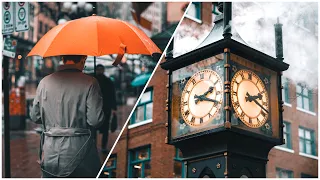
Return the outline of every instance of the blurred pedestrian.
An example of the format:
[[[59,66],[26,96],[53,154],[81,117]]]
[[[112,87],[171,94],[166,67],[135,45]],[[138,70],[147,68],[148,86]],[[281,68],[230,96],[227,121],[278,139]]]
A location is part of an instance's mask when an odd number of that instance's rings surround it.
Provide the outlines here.
[[[43,177],[96,177],[100,169],[101,165],[95,141],[92,136],[92,129],[97,128],[104,122],[104,115],[102,107],[103,103],[102,97],[99,85],[96,79],[82,73],[87,56],[77,55],[66,55],[62,57],[64,65],[61,65],[56,72],[43,78],[39,83],[33,105],[30,115],[33,121],[39,124],[43,124],[44,130],[41,136],[39,159]]]
[[[113,81],[108,77],[104,75],[105,69],[103,65],[99,64],[96,67],[96,79],[97,79],[101,89],[103,100],[103,109],[105,116],[105,120],[103,124],[99,129],[99,131],[102,135],[101,148],[102,153],[108,153],[109,151],[107,148],[109,131],[110,127],[110,119],[112,116],[116,116],[116,112],[117,108],[116,103],[116,98],[115,87]]]

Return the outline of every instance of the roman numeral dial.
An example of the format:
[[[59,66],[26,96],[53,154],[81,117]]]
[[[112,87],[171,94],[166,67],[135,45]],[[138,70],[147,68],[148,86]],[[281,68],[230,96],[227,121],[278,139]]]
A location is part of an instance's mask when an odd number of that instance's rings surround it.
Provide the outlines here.
[[[269,103],[268,92],[263,81],[261,80],[259,76],[252,71],[248,70],[240,70],[235,73],[232,79],[231,84],[231,99],[234,111],[242,122],[249,127],[254,128],[258,128],[262,126],[267,120],[269,115]]]
[[[194,74],[187,82],[181,95],[180,109],[181,115],[186,123],[191,126],[201,126],[206,124],[212,121],[216,116],[221,107],[223,96],[223,84],[218,74],[214,71],[210,69],[204,69]]]

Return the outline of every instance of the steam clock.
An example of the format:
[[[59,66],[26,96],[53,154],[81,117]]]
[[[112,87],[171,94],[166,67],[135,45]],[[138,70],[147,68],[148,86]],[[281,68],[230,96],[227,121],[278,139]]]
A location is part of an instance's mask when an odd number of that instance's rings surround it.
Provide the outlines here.
[[[288,69],[289,65],[283,62],[281,24],[276,24],[276,49],[277,58],[273,58],[246,45],[237,33],[232,36],[230,23],[231,17],[231,3],[219,3],[221,12],[223,8],[223,14],[216,17],[215,25],[209,35],[197,49],[188,53],[175,58],[169,58],[160,66],[167,71],[169,79],[167,107],[168,115],[168,132],[167,143],[173,145],[181,150],[187,170],[186,177],[262,177],[266,177],[266,164],[268,160],[268,154],[273,146],[284,144],[283,130],[281,87],[281,78],[282,72]]]

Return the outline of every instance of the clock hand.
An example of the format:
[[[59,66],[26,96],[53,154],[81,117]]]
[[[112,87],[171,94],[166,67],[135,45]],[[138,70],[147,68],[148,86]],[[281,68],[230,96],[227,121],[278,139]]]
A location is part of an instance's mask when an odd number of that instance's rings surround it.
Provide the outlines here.
[[[212,99],[205,97],[203,97],[202,100],[206,101],[210,101],[215,103],[215,105],[219,103],[217,100]]]
[[[268,110],[267,110],[255,99],[253,99],[254,102],[266,112],[269,113]]]
[[[196,99],[195,101],[196,105],[199,101],[203,101],[203,97],[207,96],[208,94],[213,92],[214,87],[210,86],[208,90],[203,94],[201,95],[197,95],[195,94],[194,98]]]
[[[246,95],[249,97],[245,97],[246,103],[247,101],[252,102],[252,100],[258,99],[261,100],[262,98],[262,96],[259,92],[257,96],[251,96],[247,91]]]
[[[213,92],[214,87],[210,86],[208,90],[209,91],[207,91],[203,94],[204,96],[208,95],[208,94]]]
[[[204,96],[202,95],[197,95],[195,93],[194,97],[195,99],[195,103],[196,105],[199,101],[203,101],[202,97]]]

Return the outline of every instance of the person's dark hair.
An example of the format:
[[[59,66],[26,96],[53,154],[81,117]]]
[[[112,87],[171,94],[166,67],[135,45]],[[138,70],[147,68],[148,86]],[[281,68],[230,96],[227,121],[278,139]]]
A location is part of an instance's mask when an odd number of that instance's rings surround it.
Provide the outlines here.
[[[63,59],[63,62],[66,62],[67,60],[71,60],[75,63],[79,63],[82,57],[83,59],[84,55],[62,55]]]
[[[104,66],[101,64],[99,64],[95,67],[98,69],[99,68],[104,69]]]

